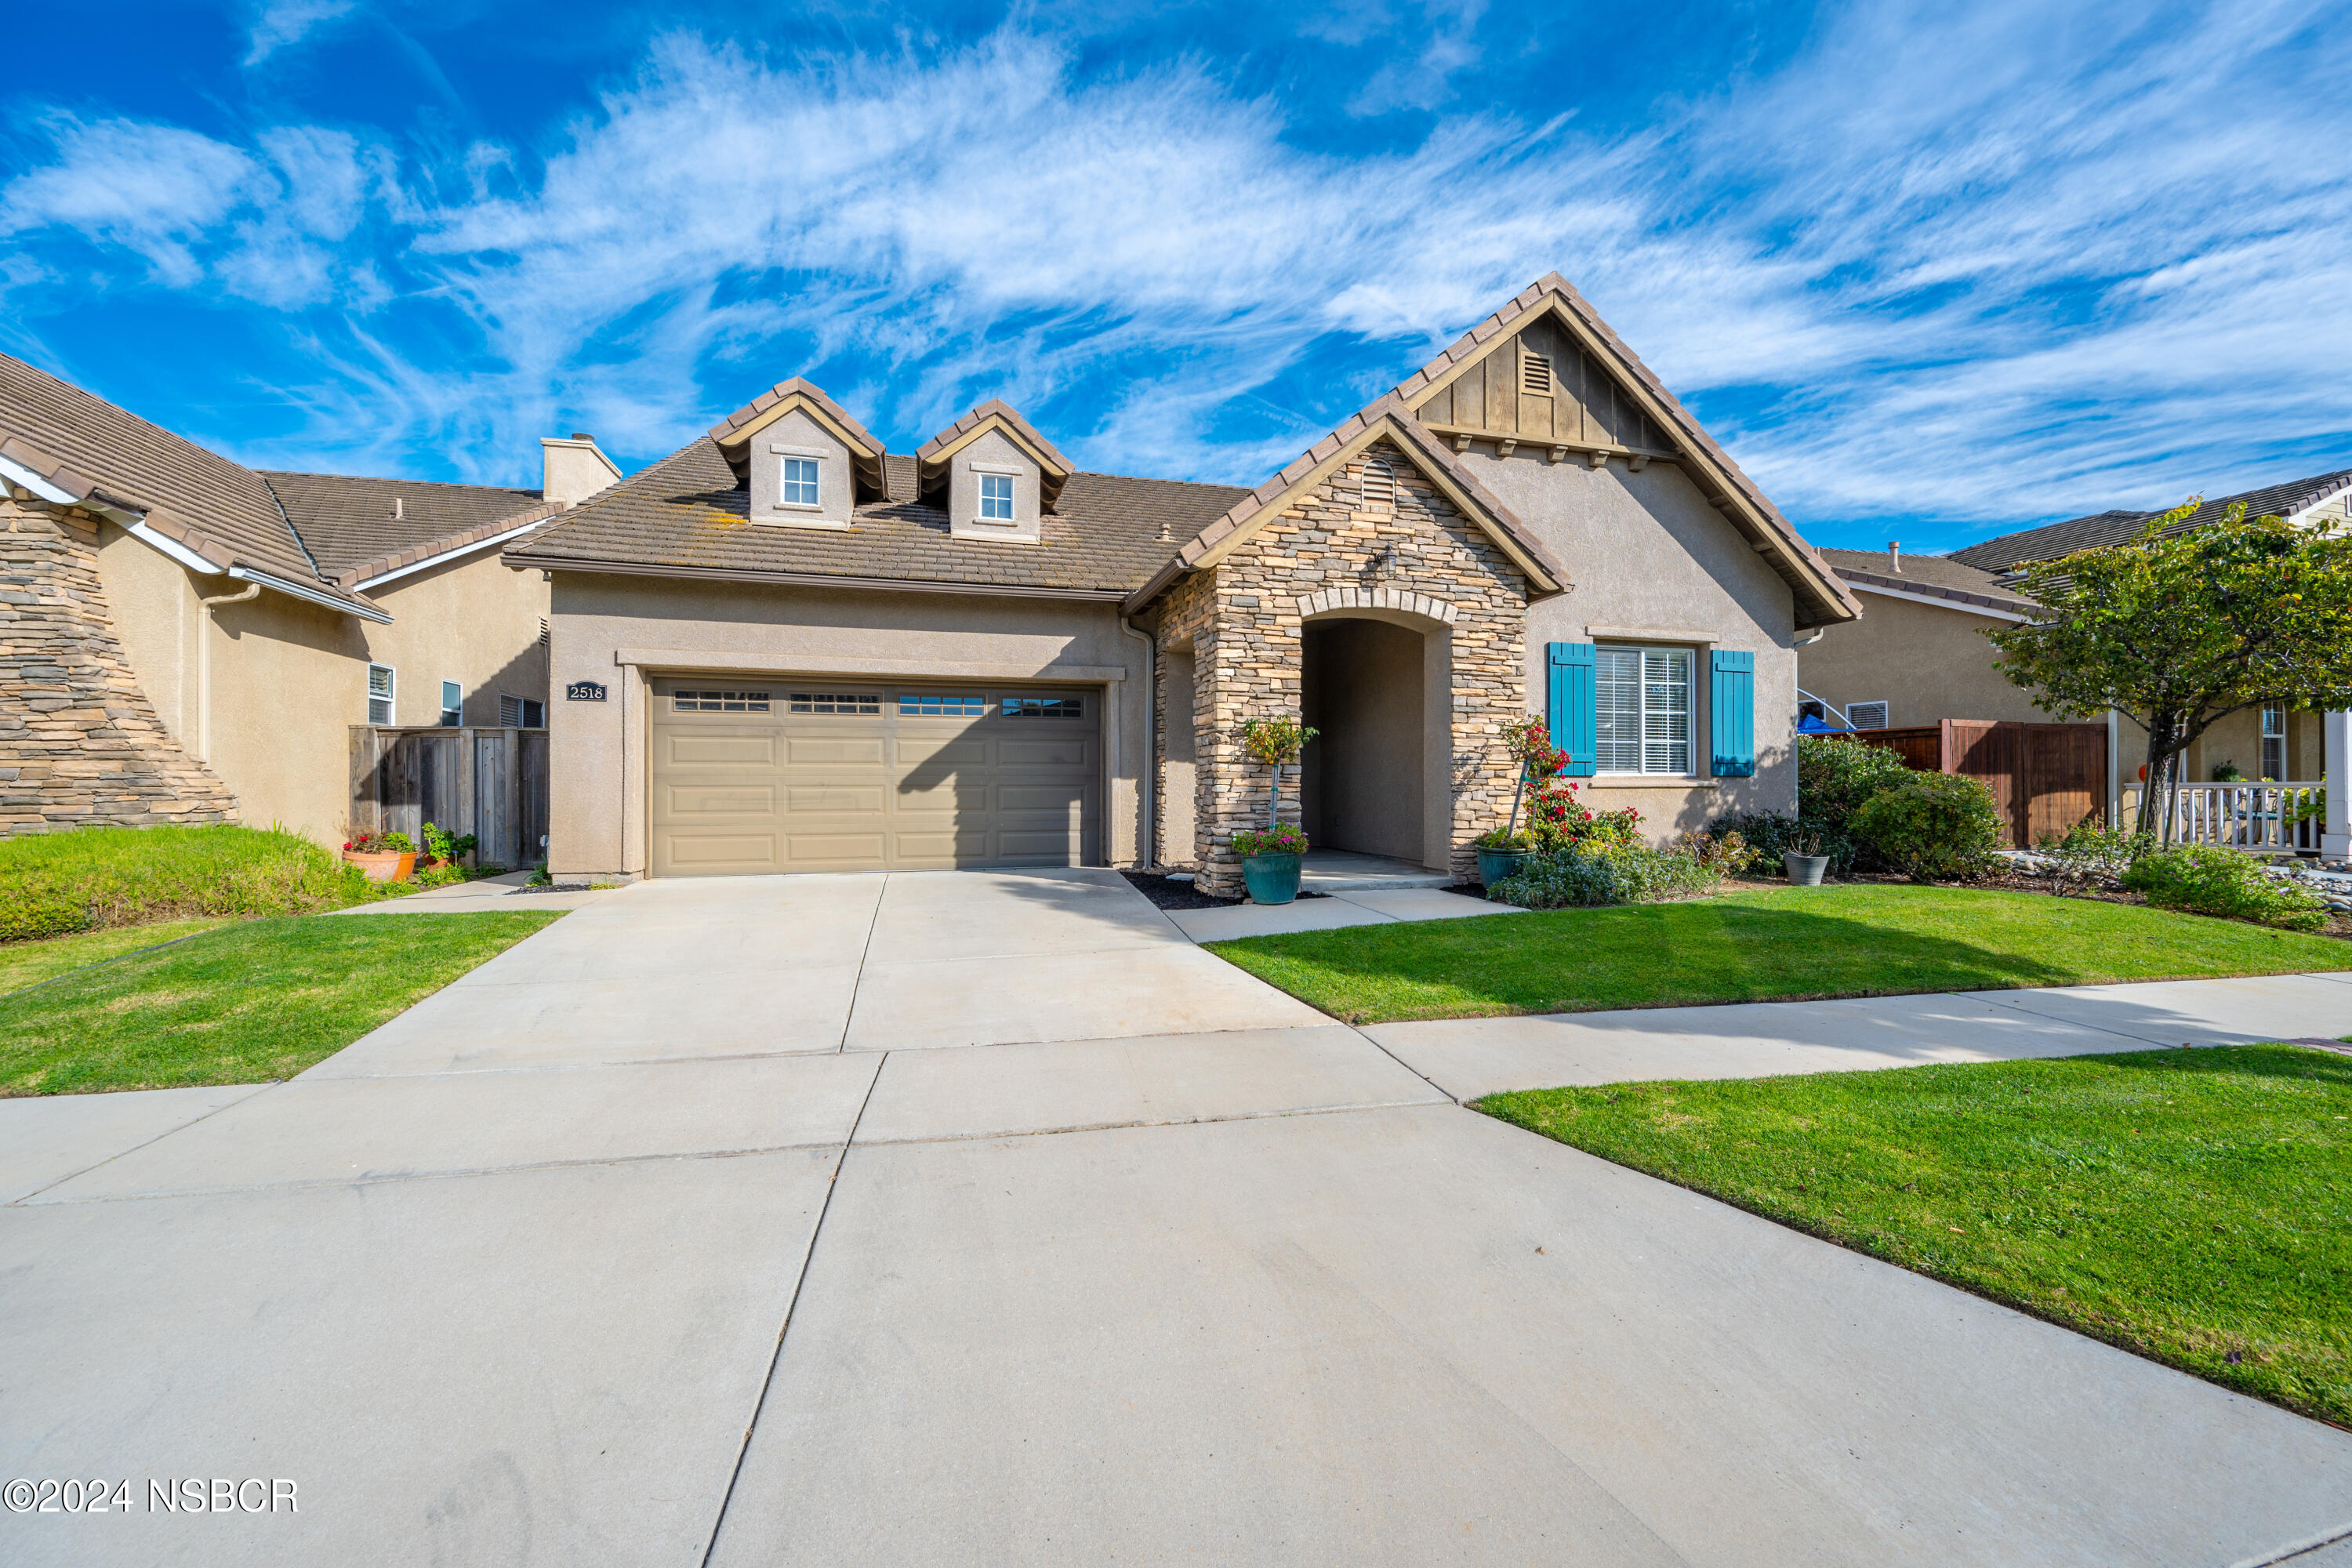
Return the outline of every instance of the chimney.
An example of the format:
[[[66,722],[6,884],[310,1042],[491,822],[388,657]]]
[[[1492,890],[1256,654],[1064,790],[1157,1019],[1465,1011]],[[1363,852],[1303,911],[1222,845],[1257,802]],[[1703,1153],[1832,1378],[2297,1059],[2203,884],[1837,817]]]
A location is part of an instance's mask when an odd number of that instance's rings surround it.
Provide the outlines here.
[[[1888,563],[1890,574],[1901,575],[1899,542],[1890,541],[1887,545]]]
[[[568,437],[541,437],[543,466],[543,500],[572,507],[609,488],[623,477],[622,472],[601,449],[592,435],[575,431]]]

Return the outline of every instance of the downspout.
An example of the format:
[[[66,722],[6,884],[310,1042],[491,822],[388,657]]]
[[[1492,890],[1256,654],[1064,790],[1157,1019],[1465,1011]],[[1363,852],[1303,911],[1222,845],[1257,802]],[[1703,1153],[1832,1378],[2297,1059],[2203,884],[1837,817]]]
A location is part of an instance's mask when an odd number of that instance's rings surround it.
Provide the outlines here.
[[[213,762],[210,722],[211,713],[210,647],[215,610],[221,605],[249,601],[258,596],[262,586],[257,583],[250,583],[238,594],[199,598],[198,603],[203,613],[199,626],[199,759],[209,767]]]
[[[1144,643],[1145,737],[1138,783],[1140,794],[1141,836],[1137,857],[1139,869],[1150,870],[1159,865],[1159,829],[1156,793],[1160,695],[1157,689],[1156,637],[1135,627],[1128,617],[1121,616],[1117,620],[1121,632]]]

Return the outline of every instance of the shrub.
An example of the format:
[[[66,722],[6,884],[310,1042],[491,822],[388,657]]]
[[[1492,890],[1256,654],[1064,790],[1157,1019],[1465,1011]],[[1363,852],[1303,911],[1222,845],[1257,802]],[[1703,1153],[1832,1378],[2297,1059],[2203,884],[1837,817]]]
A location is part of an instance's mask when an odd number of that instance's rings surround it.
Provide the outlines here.
[[[1735,814],[1717,819],[1710,826],[1715,833],[1738,832],[1761,858],[1776,862],[1788,851],[1827,855],[1832,875],[1846,875],[1857,868],[1871,869],[1883,863],[1871,846],[1852,829],[1854,815],[1874,796],[1916,776],[1895,751],[1841,737],[1800,737],[1798,743],[1798,816],[1766,813]]]
[[[2122,886],[2159,907],[2305,931],[2319,929],[2327,921],[2324,903],[2306,889],[2269,876],[2257,858],[2243,851],[2219,846],[2189,846],[2143,855],[2122,877]]]
[[[1506,879],[1488,890],[1491,898],[1531,910],[1651,902],[1717,891],[1724,879],[1745,865],[1752,851],[1736,834],[1718,837],[1691,833],[1664,849],[1636,843],[1572,846],[1537,856],[1516,876]]]
[[[2060,835],[2045,835],[2035,844],[2035,851],[2049,862],[2048,875],[2063,884],[2112,886],[2155,847],[2155,835],[2119,827],[2104,827],[2086,820]]]
[[[287,915],[341,907],[373,897],[361,873],[301,836],[281,829],[259,830],[232,826],[92,827],[0,840],[0,941],[19,941],[80,931],[204,915]]]
[[[1957,774],[1910,773],[1904,782],[1872,797],[1853,816],[1852,831],[1856,840],[1917,881],[1952,880],[1980,874],[1993,863],[1994,851],[2001,847],[2004,821],[1989,789],[1979,780]]]

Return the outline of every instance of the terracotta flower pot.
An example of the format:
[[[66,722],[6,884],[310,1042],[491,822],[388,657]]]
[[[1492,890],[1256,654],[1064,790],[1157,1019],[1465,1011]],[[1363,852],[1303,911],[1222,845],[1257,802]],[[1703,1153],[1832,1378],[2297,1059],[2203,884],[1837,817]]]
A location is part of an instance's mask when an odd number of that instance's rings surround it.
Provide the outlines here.
[[[343,851],[342,858],[347,862],[360,867],[369,880],[378,882],[396,882],[411,879],[416,858],[415,852],[370,852]]]

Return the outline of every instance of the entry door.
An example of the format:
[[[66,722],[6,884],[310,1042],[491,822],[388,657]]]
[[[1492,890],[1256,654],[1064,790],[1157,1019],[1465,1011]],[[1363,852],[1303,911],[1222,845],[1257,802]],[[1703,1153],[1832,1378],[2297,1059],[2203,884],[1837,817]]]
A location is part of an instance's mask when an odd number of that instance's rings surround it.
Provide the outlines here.
[[[666,875],[1085,864],[1099,860],[1100,692],[914,682],[892,685],[717,677],[656,679],[652,741],[652,872]]]

